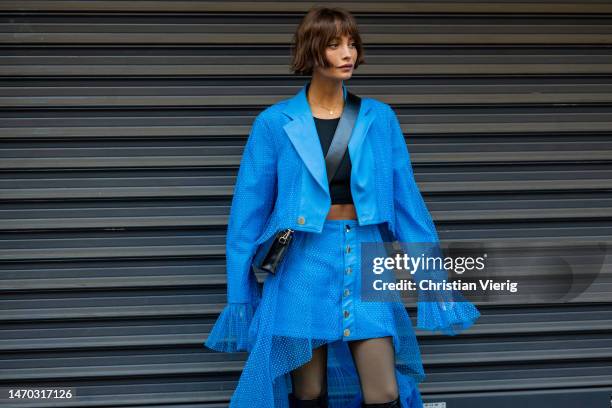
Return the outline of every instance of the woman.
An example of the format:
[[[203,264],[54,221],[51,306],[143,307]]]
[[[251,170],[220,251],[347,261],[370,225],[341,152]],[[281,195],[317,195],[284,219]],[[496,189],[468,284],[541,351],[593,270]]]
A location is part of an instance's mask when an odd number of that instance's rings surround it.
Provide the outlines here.
[[[204,345],[223,352],[248,351],[249,355],[229,407],[377,407],[414,408],[423,406],[417,384],[425,378],[418,345],[409,316],[401,301],[370,302],[361,300],[361,242],[384,242],[379,227],[385,224],[398,240],[404,242],[439,242],[436,230],[413,177],[408,151],[395,113],[387,104],[372,98],[363,97],[345,155],[332,180],[328,183],[324,158],[344,108],[347,94],[344,83],[364,60],[361,40],[353,17],[341,8],[314,7],[304,18],[294,35],[293,71],[313,77],[294,97],[280,101],[261,112],[255,120],[242,157],[230,213],[227,236],[228,302]],[[481,314],[456,291],[437,298],[423,292],[419,293],[417,327],[452,335],[471,326]],[[266,277],[261,293],[251,266],[255,254],[279,232],[289,228],[294,231],[293,240],[277,272]],[[418,271],[414,278],[417,282],[426,278]],[[445,278],[444,273],[436,275],[437,281]]]

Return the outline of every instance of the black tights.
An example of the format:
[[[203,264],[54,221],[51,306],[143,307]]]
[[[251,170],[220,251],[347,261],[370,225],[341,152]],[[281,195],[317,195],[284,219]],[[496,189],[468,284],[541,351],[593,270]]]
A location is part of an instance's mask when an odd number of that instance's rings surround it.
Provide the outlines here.
[[[350,341],[348,343],[358,374],[364,402],[368,404],[390,402],[398,397],[398,387],[395,375],[395,355],[391,336],[384,337]],[[321,395],[327,388],[327,378],[326,374],[327,362],[327,343],[313,350],[313,355],[311,361],[292,371],[291,378],[294,395],[300,399],[314,399]]]

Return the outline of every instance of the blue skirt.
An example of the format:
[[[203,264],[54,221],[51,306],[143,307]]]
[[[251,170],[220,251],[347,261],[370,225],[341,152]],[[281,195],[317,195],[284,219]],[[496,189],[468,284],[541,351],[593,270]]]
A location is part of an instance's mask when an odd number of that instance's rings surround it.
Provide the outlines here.
[[[360,291],[361,277],[361,242],[384,242],[376,225],[359,226],[358,220],[326,220],[322,233],[295,231],[293,241],[277,273],[266,277],[261,298],[248,329],[250,348],[249,355],[230,403],[230,408],[287,408],[291,382],[290,371],[308,362],[312,357],[312,349],[328,344],[328,391],[330,408],[359,408],[362,400],[358,374],[347,343],[352,340],[386,336],[392,336],[396,360],[396,374],[403,408],[422,408],[422,401],[417,385],[425,378],[418,344],[407,310],[401,301],[361,301]]]

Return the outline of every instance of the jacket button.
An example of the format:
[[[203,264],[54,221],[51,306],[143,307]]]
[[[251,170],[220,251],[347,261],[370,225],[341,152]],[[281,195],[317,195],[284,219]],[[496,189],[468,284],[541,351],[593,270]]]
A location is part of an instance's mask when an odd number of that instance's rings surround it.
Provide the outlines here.
[[[344,291],[344,295],[345,297],[349,296],[350,292],[349,289],[345,289]]]
[[[349,315],[349,311],[348,310],[344,310],[344,316],[346,319]]]
[[[347,267],[346,270],[346,274],[349,275],[352,271],[351,267]]]
[[[305,222],[305,218],[303,216],[299,216],[297,220],[297,222],[301,225],[303,225]]]
[[[350,334],[350,330],[348,329],[344,329],[344,333],[343,331],[344,336],[349,336]]]

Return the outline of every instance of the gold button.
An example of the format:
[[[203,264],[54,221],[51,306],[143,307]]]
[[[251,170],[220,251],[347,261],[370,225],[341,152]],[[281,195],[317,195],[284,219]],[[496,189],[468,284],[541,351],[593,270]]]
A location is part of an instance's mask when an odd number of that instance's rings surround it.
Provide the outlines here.
[[[346,272],[346,274],[350,274],[352,271],[351,267],[347,267]]]
[[[297,221],[298,221],[299,224],[303,225],[305,222],[305,218],[303,216],[299,216]]]
[[[349,289],[345,289],[344,292],[344,296],[346,296],[344,297],[349,296],[350,292]]]
[[[348,310],[344,310],[344,316],[346,319],[349,315],[349,311]]]
[[[350,226],[348,225],[346,225],[346,232],[350,232]]]
[[[346,251],[348,253],[350,253],[351,248],[350,245],[348,245]]]
[[[349,336],[350,334],[350,330],[348,329],[344,329],[344,333],[343,331],[344,336]]]

